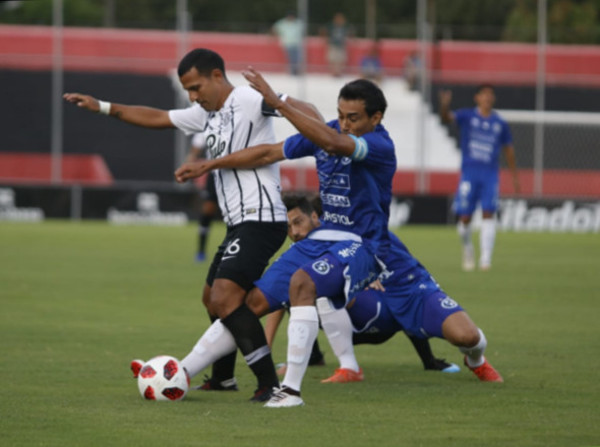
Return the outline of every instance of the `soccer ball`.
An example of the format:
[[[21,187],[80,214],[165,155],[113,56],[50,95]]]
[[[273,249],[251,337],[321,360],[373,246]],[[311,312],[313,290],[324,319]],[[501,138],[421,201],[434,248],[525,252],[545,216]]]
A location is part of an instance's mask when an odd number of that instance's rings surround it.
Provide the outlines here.
[[[188,392],[190,380],[187,373],[175,357],[163,355],[152,358],[144,364],[138,375],[138,388],[142,397],[148,400],[167,401],[173,401],[182,400]]]

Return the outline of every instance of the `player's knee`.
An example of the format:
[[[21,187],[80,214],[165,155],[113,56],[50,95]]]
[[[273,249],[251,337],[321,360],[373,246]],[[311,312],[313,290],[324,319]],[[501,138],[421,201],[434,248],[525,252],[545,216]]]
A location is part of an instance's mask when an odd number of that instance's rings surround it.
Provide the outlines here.
[[[245,302],[248,307],[254,314],[260,317],[266,314],[269,310],[269,304],[266,298],[259,288],[254,287],[246,296]]]
[[[442,325],[442,331],[444,338],[455,346],[466,347],[472,347],[478,344],[480,337],[480,333],[477,327],[465,312],[461,311],[448,316]]]
[[[316,288],[314,283],[308,274],[302,270],[297,270],[292,276],[290,283],[290,302],[292,306],[306,306],[315,304],[316,294]]]
[[[470,326],[462,327],[455,335],[455,340],[454,344],[459,346],[468,347],[472,347],[478,344],[480,339],[480,335],[477,327],[468,325]]]
[[[207,285],[204,290],[203,292],[202,299],[203,304],[206,308],[209,314],[212,315],[216,315],[216,314],[212,308],[211,303],[211,288]]]
[[[222,319],[226,317],[243,304],[246,294],[245,290],[238,285],[228,280],[215,280],[211,289],[210,298],[210,302],[208,308],[211,313]]]

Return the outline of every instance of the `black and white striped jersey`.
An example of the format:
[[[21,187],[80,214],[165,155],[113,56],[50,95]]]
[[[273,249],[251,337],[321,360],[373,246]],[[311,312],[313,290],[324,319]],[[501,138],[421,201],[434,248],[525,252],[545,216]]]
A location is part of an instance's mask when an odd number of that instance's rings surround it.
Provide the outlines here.
[[[188,108],[168,111],[172,123],[187,134],[203,132],[206,139],[206,158],[215,159],[251,146],[274,143],[275,136],[270,116],[263,115],[262,105],[263,97],[249,86],[235,87],[220,110],[207,112],[197,103]],[[287,220],[286,208],[281,198],[279,163],[253,169],[222,169],[214,171],[219,205],[227,225],[235,225],[248,221],[273,222],[283,222]]]

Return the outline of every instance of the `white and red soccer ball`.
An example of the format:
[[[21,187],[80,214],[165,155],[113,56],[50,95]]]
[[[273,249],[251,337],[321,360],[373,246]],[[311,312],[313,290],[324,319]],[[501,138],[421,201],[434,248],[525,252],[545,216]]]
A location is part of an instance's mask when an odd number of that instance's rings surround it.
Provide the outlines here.
[[[175,401],[182,400],[186,395],[188,391],[190,382],[188,374],[177,359],[171,356],[162,355],[153,358],[145,362],[138,375],[138,388],[142,397],[148,400],[165,401]]]

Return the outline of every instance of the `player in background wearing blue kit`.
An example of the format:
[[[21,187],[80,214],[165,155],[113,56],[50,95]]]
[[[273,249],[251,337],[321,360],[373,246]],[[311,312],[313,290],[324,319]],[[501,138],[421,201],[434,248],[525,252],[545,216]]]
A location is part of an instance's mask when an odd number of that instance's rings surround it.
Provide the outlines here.
[[[251,86],[261,93],[266,103],[291,122],[301,133],[287,139],[284,143],[260,145],[220,159],[184,165],[176,173],[177,181],[182,181],[199,176],[211,169],[261,166],[283,160],[311,156],[316,158],[323,209],[323,224],[305,239],[294,245],[271,266],[263,278],[271,278],[267,282],[274,292],[266,297],[281,302],[290,301],[291,305],[288,329],[288,367],[281,387],[267,403],[266,407],[282,407],[302,405],[300,387],[307,365],[311,347],[317,335],[319,319],[315,305],[316,297],[327,296],[334,300],[340,308],[375,277],[380,269],[372,253],[385,256],[390,243],[387,228],[391,195],[391,181],[396,169],[395,149],[387,132],[380,123],[387,105],[384,95],[376,85],[366,80],[359,80],[346,84],[341,90],[338,99],[338,119],[326,124],[303,113],[275,94],[259,73],[251,69],[244,73]]]
[[[511,133],[508,125],[493,108],[495,101],[495,95],[493,87],[487,83],[477,88],[474,98],[476,107],[460,109],[453,112],[449,109],[452,97],[451,91],[441,91],[439,96],[440,106],[439,112],[443,123],[457,123],[460,135],[460,148],[462,156],[461,176],[455,200],[454,207],[459,220],[458,231],[463,247],[463,270],[472,271],[475,267],[475,257],[472,239],[471,219],[478,203],[480,203],[483,217],[480,234],[480,253],[479,268],[484,271],[490,269],[496,233],[495,214],[498,206],[499,184],[499,160],[501,148],[504,152],[507,163],[512,173],[515,192],[519,192],[520,188]]]

